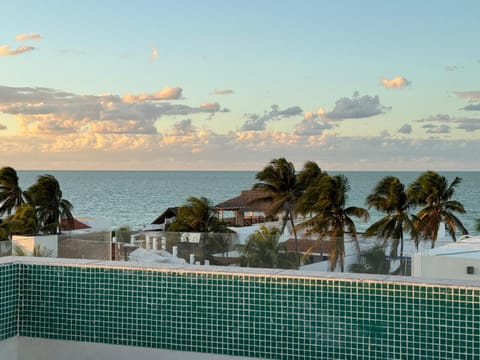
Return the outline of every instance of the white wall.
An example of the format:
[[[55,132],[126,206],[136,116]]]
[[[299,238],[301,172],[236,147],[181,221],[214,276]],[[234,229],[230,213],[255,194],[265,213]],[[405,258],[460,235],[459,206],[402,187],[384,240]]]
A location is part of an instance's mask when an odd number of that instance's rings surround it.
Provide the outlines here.
[[[472,280],[480,281],[480,259],[477,259],[465,257],[443,256],[427,256],[424,254],[417,254],[413,257],[412,272],[412,276],[428,278],[447,279]],[[474,274],[467,274],[467,266],[474,266]]]
[[[14,235],[12,238],[12,249],[16,246],[20,246],[24,248],[27,252],[31,254],[35,246],[40,246],[40,248],[46,248],[52,251],[52,257],[58,257],[58,235],[46,235],[26,236]]]
[[[226,360],[241,359],[245,360],[253,358],[226,356],[212,354],[189,352],[185,352],[157,349],[93,343],[54,340],[24,337],[18,337],[18,358],[3,357],[0,351],[0,360],[108,360],[171,360]]]
[[[18,360],[17,357],[17,337],[13,337],[8,339],[0,341],[0,359],[3,360]]]

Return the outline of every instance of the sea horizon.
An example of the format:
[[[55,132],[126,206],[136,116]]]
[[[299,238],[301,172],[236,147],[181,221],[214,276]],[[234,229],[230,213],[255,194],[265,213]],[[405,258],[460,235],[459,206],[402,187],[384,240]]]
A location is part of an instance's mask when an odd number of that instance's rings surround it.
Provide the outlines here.
[[[149,224],[168,207],[182,206],[190,196],[202,196],[210,199],[213,205],[239,195],[241,191],[250,189],[255,182],[255,175],[259,170],[54,170],[45,169],[41,170],[17,170],[21,187],[25,190],[34,183],[39,175],[50,174],[56,177],[60,184],[64,197],[74,205],[73,213],[75,217],[84,218],[90,217],[103,218],[111,221],[113,228],[128,226],[135,230]],[[424,171],[357,171],[326,171],[331,174],[344,174],[349,179],[351,188],[347,204],[366,207],[365,200],[378,181],[385,176],[395,174],[406,186]],[[438,171],[451,182],[455,176],[462,178],[462,182],[458,187],[454,197],[464,204],[467,213],[460,216],[469,231],[474,233],[475,220],[480,218],[480,171]],[[370,208],[371,217],[369,223],[355,222],[359,231],[363,230],[381,215]]]

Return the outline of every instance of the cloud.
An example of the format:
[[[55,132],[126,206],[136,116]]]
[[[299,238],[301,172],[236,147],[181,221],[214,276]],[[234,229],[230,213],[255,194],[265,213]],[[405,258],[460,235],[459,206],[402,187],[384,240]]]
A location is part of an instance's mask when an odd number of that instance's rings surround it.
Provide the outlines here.
[[[7,128],[7,126],[2,124],[0,124],[0,132],[2,130],[6,130]]]
[[[480,119],[476,118],[472,118],[466,119],[464,118],[459,121],[459,125],[456,127],[459,129],[466,130],[464,131],[471,132],[479,130],[480,130]]]
[[[405,134],[411,134],[412,130],[412,126],[410,124],[404,123],[397,131],[397,132]]]
[[[35,48],[36,47],[28,46],[19,46],[15,49],[10,49],[9,45],[0,45],[0,57],[7,56],[13,56],[17,55],[34,50]]]
[[[380,83],[386,88],[405,88],[405,87],[410,85],[411,83],[412,82],[408,80],[402,76],[397,76],[391,79],[387,79],[381,78]]]
[[[359,92],[355,92],[351,98],[343,97],[336,101],[334,109],[332,111],[325,114],[326,117],[333,120],[338,120],[358,118],[366,118],[384,113],[390,109],[380,104],[379,96],[367,96],[369,95],[359,96]]]
[[[464,107],[459,110],[474,111],[480,111],[480,103],[476,103],[478,104],[471,104]]]
[[[147,101],[170,100],[180,99],[182,95],[182,88],[176,87],[165,87],[165,88],[156,93],[150,94],[137,94],[139,95],[132,94],[128,94],[123,97],[123,100],[128,103],[131,103]]]
[[[217,102],[206,102],[200,104],[200,108],[208,112],[216,112],[220,110],[220,104]]]
[[[152,61],[157,59],[158,55],[158,50],[157,48],[153,48],[151,53],[151,57]]]
[[[148,101],[126,102],[119,96],[110,94],[100,95],[81,95],[45,88],[11,87],[0,86],[0,113],[16,116],[21,133],[25,135],[72,134],[89,133],[116,134],[157,134],[155,122],[162,117],[171,116],[186,116],[192,114],[206,114],[210,116],[220,111],[229,111],[226,109],[222,109],[218,103],[206,103],[196,107],[180,104],[174,104],[167,102],[152,102]]]
[[[461,67],[454,65],[448,65],[444,67],[445,70],[451,72],[457,71],[457,70],[461,69]]]
[[[425,132],[432,134],[444,134],[452,132],[450,126],[443,124],[438,126],[430,124],[426,124],[422,126],[424,128],[428,130]]]
[[[465,99],[471,102],[480,102],[480,91],[461,91],[459,92],[453,92],[460,98]]]
[[[441,130],[446,130],[445,126],[450,125],[456,125],[455,129],[460,129],[469,132],[480,130],[480,118],[474,118],[458,117],[450,116],[446,114],[438,114],[421,119],[415,121],[417,122],[435,122],[445,125],[442,127],[435,126],[433,125],[423,126],[424,128],[431,129],[435,129],[436,133],[442,133]]]
[[[192,120],[190,119],[185,119],[175,123],[173,126],[173,130],[172,134],[176,136],[182,136],[191,135],[195,133],[196,132],[196,128],[192,125]]]
[[[220,95],[233,94],[234,92],[233,90],[229,89],[223,89],[219,90],[215,90],[211,93],[215,95]]]
[[[295,128],[294,134],[300,136],[310,136],[321,135],[325,130],[329,130],[333,127],[330,123],[320,122],[312,118],[304,118],[301,122],[296,125]]]
[[[38,40],[42,39],[42,36],[40,34],[36,33],[28,33],[30,34],[22,33],[24,34],[20,34],[16,35],[15,39],[18,41],[34,40]]]
[[[274,120],[278,120],[286,118],[294,117],[302,114],[302,109],[298,106],[294,106],[280,111],[278,105],[272,105],[270,111],[267,111],[262,114],[246,114],[247,119],[240,130],[245,131],[256,131],[265,130],[268,122]]]
[[[305,112],[304,117],[304,119],[315,119],[324,118],[325,113],[326,113],[324,109],[321,107],[319,107],[315,113],[308,111],[310,112]]]

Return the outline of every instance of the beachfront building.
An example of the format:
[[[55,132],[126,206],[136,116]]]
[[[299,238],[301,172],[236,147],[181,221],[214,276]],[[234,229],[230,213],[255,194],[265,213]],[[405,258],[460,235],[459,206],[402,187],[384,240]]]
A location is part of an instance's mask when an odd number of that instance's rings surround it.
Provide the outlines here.
[[[263,191],[255,190],[243,190],[240,195],[217,204],[215,207],[219,215],[220,220],[228,222],[235,226],[243,227],[261,223],[264,223],[271,206],[269,202],[261,199],[266,195]]]

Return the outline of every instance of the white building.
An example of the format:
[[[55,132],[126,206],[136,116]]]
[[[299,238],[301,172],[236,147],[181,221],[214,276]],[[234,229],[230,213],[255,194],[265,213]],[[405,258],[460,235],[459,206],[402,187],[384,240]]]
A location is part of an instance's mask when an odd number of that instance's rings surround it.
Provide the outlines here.
[[[480,236],[473,237],[465,236],[454,242],[415,254],[412,263],[412,276],[428,278],[458,279],[469,280],[480,280]]]

